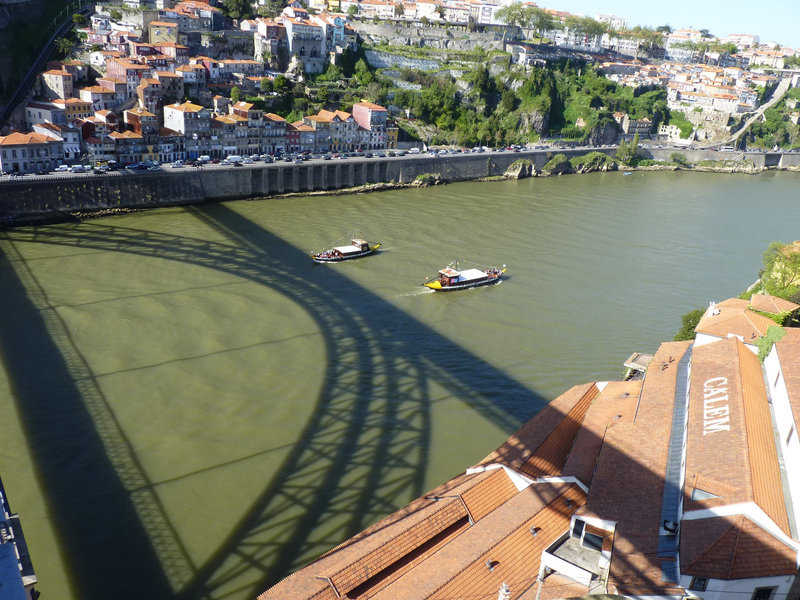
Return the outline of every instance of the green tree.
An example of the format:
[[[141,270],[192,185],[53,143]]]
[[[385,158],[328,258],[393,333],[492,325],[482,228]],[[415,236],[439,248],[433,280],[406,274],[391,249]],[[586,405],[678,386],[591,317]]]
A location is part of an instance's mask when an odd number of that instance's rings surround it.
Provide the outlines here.
[[[495,14],[496,19],[505,23],[511,26],[519,26],[526,22],[526,11],[524,6],[518,2],[512,2],[497,10]]]
[[[500,105],[501,109],[507,112],[511,112],[516,109],[517,99],[516,95],[513,90],[509,89],[505,89],[502,94],[501,99]]]
[[[230,18],[235,19],[248,18],[251,14],[251,7],[247,0],[224,0],[223,5],[223,12]]]
[[[656,31],[663,34],[671,34],[673,31],[672,27],[668,24],[665,24],[660,26],[656,28]]]
[[[241,98],[241,90],[236,86],[234,86],[231,90],[230,96],[231,102],[235,103],[239,102]]]
[[[110,10],[109,14],[110,18],[114,21],[119,21],[121,20],[123,16],[121,11],[115,8]]]
[[[265,93],[273,92],[273,82],[267,77],[263,77],[260,82],[259,86],[261,91]]]
[[[684,155],[678,152],[673,152],[670,156],[670,160],[675,164],[681,166],[686,167],[688,166],[688,162]]]
[[[285,76],[281,74],[276,76],[273,84],[273,88],[276,93],[284,94],[288,92],[290,88],[290,82]]]
[[[525,25],[536,32],[541,39],[543,33],[557,29],[560,25],[551,14],[538,7],[528,7],[524,13],[525,19]]]
[[[323,104],[327,103],[329,98],[329,90],[325,87],[321,87],[318,91],[316,95],[316,101],[317,101]]]
[[[57,38],[54,43],[56,51],[63,57],[69,57],[73,47],[73,43],[69,39],[61,37],[63,38]]]
[[[673,341],[682,341],[695,339],[695,332],[694,330],[706,311],[702,309],[697,309],[684,314],[681,318],[682,320],[682,326],[673,338]]]
[[[87,20],[85,16],[79,13],[74,13],[72,17],[73,22],[76,27],[85,27],[87,23]]]
[[[761,281],[766,292],[772,295],[786,299],[796,297],[800,288],[800,247],[794,244],[786,244],[778,242],[772,242],[762,257],[762,264]]]
[[[399,2],[394,5],[394,14],[396,17],[400,17],[404,15],[405,11],[404,12],[404,7],[402,3]]]
[[[351,17],[356,16],[354,15],[358,14],[359,10],[358,6],[356,4],[352,4],[348,7],[347,11],[347,15]]]

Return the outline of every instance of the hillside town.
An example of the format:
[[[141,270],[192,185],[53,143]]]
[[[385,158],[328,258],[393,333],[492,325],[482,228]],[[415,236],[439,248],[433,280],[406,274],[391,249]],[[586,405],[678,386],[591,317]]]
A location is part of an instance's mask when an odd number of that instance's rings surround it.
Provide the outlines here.
[[[642,39],[621,34],[627,29],[623,18],[600,14],[591,22],[606,24],[603,32],[586,33],[585,18],[550,9],[544,10],[550,28],[534,33],[504,14],[501,0],[425,0],[394,2],[386,0],[310,0],[307,6],[295,0],[274,16],[232,20],[214,0],[126,0],[121,6],[99,3],[78,33],[84,42],[69,59],[48,62],[27,100],[0,139],[0,173],[44,173],[58,169],[137,165],[147,168],[177,161],[222,160],[229,156],[254,157],[396,149],[400,132],[394,118],[413,116],[396,107],[361,100],[343,110],[333,103],[291,122],[269,108],[280,98],[274,83],[304,86],[304,81],[360,49],[359,29],[366,23],[410,24],[423,28],[459,26],[503,30],[503,47],[514,63],[530,69],[541,63],[542,51],[579,52],[581,57],[591,57],[610,80],[641,90],[666,88],[670,109],[685,113],[694,126],[690,135],[673,125],[654,125],[648,117],[636,119],[619,111],[614,114],[621,135],[651,137],[686,145],[713,138],[715,131],[726,131],[730,117],[755,112],[766,91],[776,88],[783,65],[797,53],[773,43],[761,44],[757,35],[734,34],[712,41],[730,51],[711,51],[704,31],[678,30],[664,35],[661,46],[644,53]],[[549,40],[548,47],[523,41],[536,35]],[[798,84],[798,73],[790,74],[792,85]],[[262,0],[250,7],[257,10],[265,5]]]

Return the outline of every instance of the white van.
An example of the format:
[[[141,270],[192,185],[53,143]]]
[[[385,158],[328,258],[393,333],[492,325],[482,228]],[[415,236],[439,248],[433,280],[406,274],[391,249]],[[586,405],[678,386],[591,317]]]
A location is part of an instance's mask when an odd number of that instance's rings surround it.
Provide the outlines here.
[[[239,163],[243,162],[243,157],[242,157],[238,155],[228,155],[225,161],[228,164],[232,164]]]
[[[206,155],[202,155],[198,157],[197,161],[201,163],[205,163],[210,162],[211,158],[210,156]]]
[[[411,148],[409,151],[410,154],[418,154],[420,153],[420,149],[415,147],[416,148]]]

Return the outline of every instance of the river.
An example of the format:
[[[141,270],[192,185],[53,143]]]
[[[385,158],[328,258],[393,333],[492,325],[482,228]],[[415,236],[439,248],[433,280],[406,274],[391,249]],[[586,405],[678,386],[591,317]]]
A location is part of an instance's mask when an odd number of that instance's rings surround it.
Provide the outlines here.
[[[20,514],[44,599],[142,598],[245,599],[391,511],[483,458],[546,402],[577,383],[621,377],[623,360],[633,351],[653,351],[676,333],[683,313],[738,294],[756,278],[767,243],[797,239],[797,174],[721,175],[700,173],[634,172],[453,185],[367,194],[255,200],[170,208],[64,224],[8,230],[0,236],[4,316],[0,333],[0,403],[3,425],[0,471],[14,511]],[[496,286],[445,295],[424,290],[419,284],[454,259],[463,266],[508,264],[508,277]],[[384,245],[377,255],[336,265],[314,265],[308,255],[356,229]]]

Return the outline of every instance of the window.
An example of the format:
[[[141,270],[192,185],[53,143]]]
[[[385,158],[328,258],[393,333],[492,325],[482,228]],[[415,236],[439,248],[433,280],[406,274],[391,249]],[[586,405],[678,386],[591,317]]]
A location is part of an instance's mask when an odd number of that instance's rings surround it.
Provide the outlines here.
[[[599,551],[602,549],[604,538],[601,536],[593,534],[586,532],[588,533],[584,533],[584,539],[583,537],[582,545],[587,548]]]
[[[708,578],[704,577],[693,577],[690,584],[689,589],[693,591],[706,591],[708,583]]]
[[[761,588],[756,588],[754,592],[751,600],[772,600],[773,597],[778,587],[763,587]]]
[[[572,535],[576,538],[580,538],[583,532],[585,522],[577,518],[574,523],[573,528]]]

